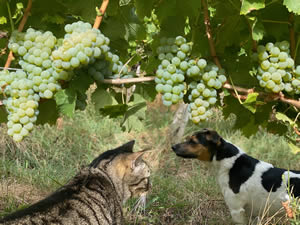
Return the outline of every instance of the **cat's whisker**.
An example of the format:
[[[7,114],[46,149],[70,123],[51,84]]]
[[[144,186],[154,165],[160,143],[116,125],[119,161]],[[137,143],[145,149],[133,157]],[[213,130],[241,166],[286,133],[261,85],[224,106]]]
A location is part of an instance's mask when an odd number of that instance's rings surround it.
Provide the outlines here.
[[[143,212],[141,213],[145,214],[146,206],[146,193],[143,193],[140,197],[136,202],[132,210],[131,209],[131,213],[134,212],[138,212],[136,213]]]

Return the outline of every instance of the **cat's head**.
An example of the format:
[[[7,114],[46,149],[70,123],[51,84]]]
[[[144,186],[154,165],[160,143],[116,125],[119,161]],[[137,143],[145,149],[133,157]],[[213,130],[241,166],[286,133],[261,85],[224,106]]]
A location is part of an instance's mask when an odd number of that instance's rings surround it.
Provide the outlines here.
[[[133,152],[133,148],[135,141],[133,140],[123,145],[111,150],[106,151],[96,158],[90,165],[90,167],[97,168],[104,170],[110,177],[113,180],[114,184],[122,199],[124,203],[131,197],[140,197],[147,194],[151,186],[150,179],[150,169],[146,162],[142,159],[146,151]]]

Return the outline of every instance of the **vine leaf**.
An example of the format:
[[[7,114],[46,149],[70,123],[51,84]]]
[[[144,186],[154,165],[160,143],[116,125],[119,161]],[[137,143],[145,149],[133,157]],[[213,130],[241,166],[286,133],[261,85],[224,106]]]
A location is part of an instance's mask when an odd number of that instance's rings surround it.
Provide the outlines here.
[[[253,23],[252,26],[252,36],[253,40],[258,41],[262,40],[264,36],[265,32],[264,26],[262,22],[256,18],[255,18]]]
[[[143,20],[145,16],[149,17],[151,15],[152,7],[153,9],[154,0],[146,0],[148,1],[142,0],[136,0],[134,1],[135,5],[137,14],[140,19]]]
[[[288,122],[292,127],[296,126],[297,128],[297,124],[287,116],[285,114],[278,112],[278,114],[277,112],[275,116],[276,118],[276,119],[284,122]]]
[[[115,105],[107,105],[100,109],[101,114],[105,116],[109,116],[111,118],[115,118],[121,116],[125,115],[124,114],[128,109],[128,105],[124,104],[119,104]]]
[[[300,15],[300,1],[290,0],[284,0],[283,3],[287,8],[289,11],[294,13]]]
[[[243,106],[253,113],[257,112],[256,111],[256,107],[259,105],[265,104],[263,102],[259,101],[257,101],[257,99],[258,95],[260,94],[255,92],[253,93],[248,94],[247,99],[243,102]]]
[[[242,0],[242,3],[240,13],[241,15],[245,15],[249,13],[254,10],[258,10],[264,8],[265,8],[265,0]]]
[[[291,151],[293,154],[297,154],[300,153],[300,148],[292,143],[289,142],[288,145],[289,146]]]
[[[97,111],[105,107],[106,106],[113,105],[117,105],[118,103],[112,94],[107,92],[107,91],[103,89],[98,87],[92,95],[91,99],[93,104],[94,104]]]
[[[75,108],[76,104],[77,94],[75,90],[73,89],[66,89],[58,91],[55,95],[55,100],[60,112],[65,115],[69,117],[71,117],[73,116],[75,112]]]
[[[55,124],[56,122],[57,117],[58,119],[59,114],[57,110],[56,103],[53,99],[49,100],[48,100],[40,102],[40,104],[38,108],[39,112],[40,112],[38,117],[37,118],[37,124],[46,124],[44,123]]]

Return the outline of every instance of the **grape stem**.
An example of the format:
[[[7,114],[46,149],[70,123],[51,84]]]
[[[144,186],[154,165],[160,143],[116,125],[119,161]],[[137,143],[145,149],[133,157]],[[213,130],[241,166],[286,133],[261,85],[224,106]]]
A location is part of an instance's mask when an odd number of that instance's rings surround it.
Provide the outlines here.
[[[103,1],[99,10],[100,14],[99,17],[97,14],[93,27],[94,28],[98,29],[99,28],[103,17],[109,3],[109,0],[103,0]]]
[[[20,32],[22,31],[28,18],[32,5],[32,0],[28,0],[27,6],[25,10],[24,15],[19,25],[18,30]],[[11,63],[14,58],[12,51],[10,51],[6,62],[4,68],[9,68]]]
[[[210,52],[216,65],[221,69],[222,67],[216,54],[216,52],[211,30],[209,14],[207,5],[206,0],[200,0],[202,1],[202,5],[204,14],[204,22],[206,29],[206,33],[208,40],[210,48]]]
[[[292,13],[290,13],[289,18],[289,23],[290,21],[289,28],[290,41],[290,45],[291,55],[294,60],[295,58],[295,51],[296,45],[295,38],[294,23],[294,14]]]
[[[11,27],[11,31],[14,31],[14,24],[12,18],[10,6],[8,1],[6,1],[7,8],[9,16],[10,23]]]

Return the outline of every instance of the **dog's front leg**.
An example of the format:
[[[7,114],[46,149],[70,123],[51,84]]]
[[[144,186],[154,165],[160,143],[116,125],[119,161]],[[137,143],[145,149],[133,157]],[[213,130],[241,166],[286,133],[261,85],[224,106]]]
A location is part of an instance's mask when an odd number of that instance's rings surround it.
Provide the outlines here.
[[[224,197],[225,199],[225,201],[230,211],[232,218],[233,222],[240,225],[242,224],[246,224],[246,215],[244,207],[245,204],[242,198],[241,200],[238,195],[237,197],[236,194],[232,193],[226,193]]]

